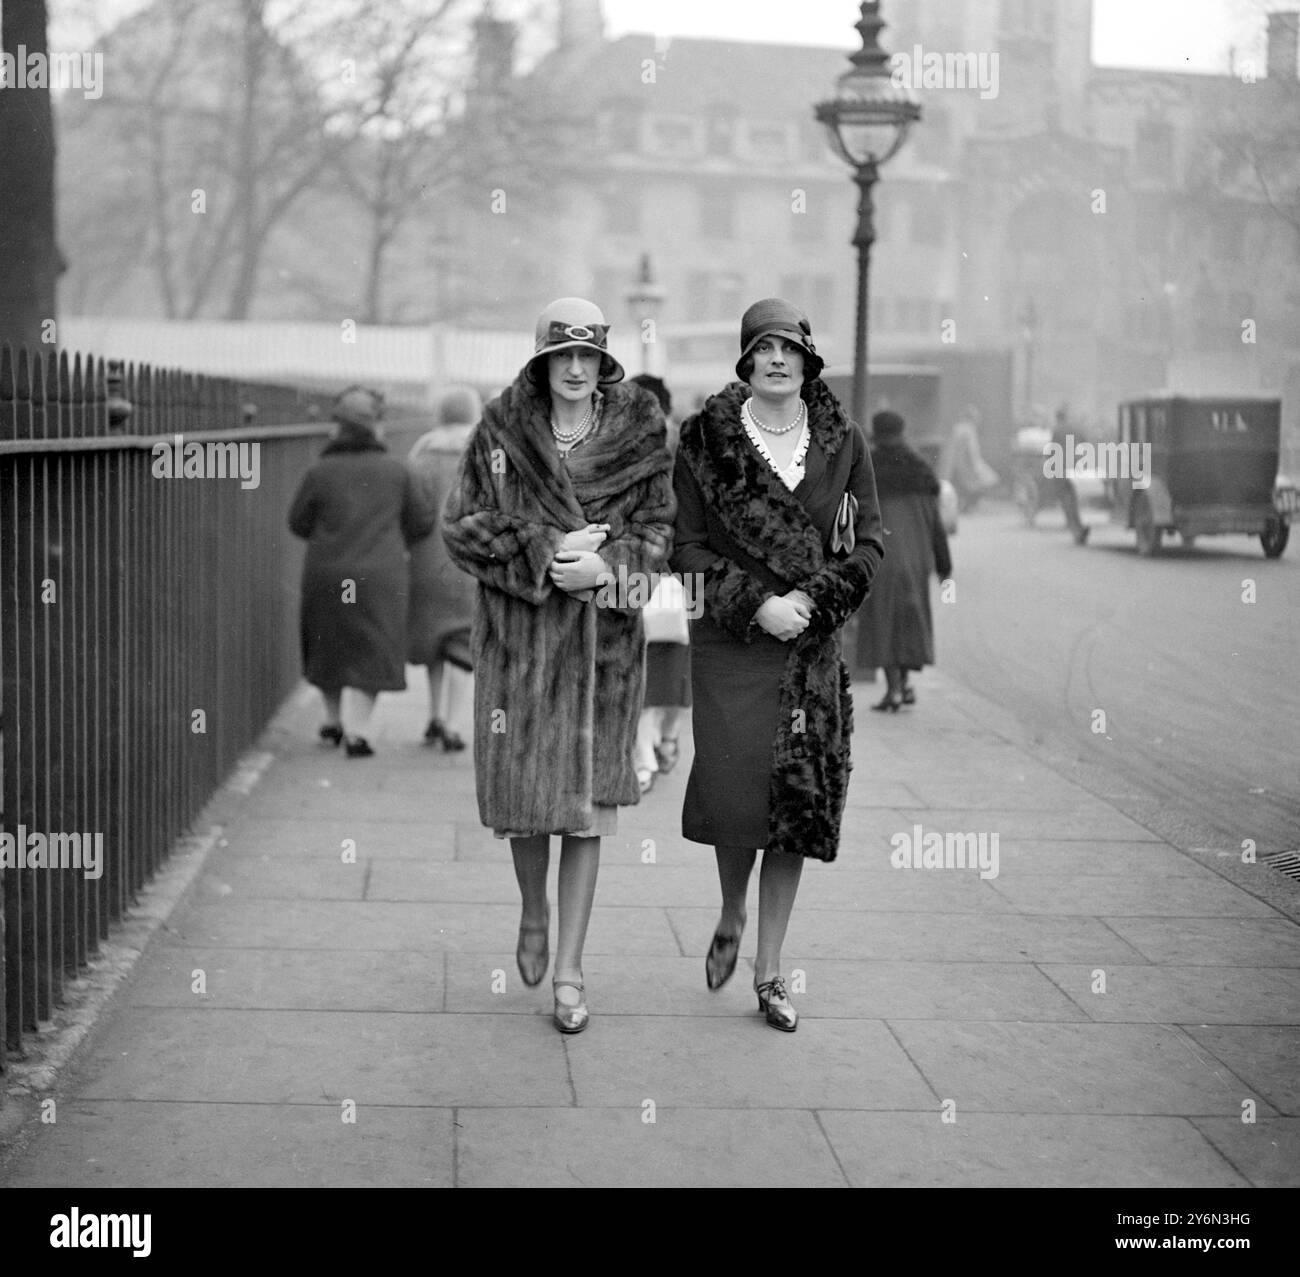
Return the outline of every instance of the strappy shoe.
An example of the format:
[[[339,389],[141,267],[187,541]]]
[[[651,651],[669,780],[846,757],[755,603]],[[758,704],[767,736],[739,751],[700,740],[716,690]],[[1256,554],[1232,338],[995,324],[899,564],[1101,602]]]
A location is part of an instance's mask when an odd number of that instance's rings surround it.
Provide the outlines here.
[[[548,903],[545,925],[539,926],[529,926],[521,924],[518,937],[516,955],[517,966],[524,984],[530,987],[534,987],[541,983],[549,964],[549,924],[550,912]],[[533,952],[525,947],[525,937],[540,935],[544,941],[540,952]]]
[[[797,1029],[798,1016],[787,994],[783,978],[779,976],[755,986],[760,1012],[765,1014],[766,1022],[770,1026],[785,1032],[793,1032]]]
[[[706,981],[709,989],[715,991],[721,989],[733,975],[737,963],[741,938],[740,934],[730,936],[724,935],[719,931],[714,934],[709,951],[706,957]]]
[[[352,758],[370,757],[374,755],[375,751],[364,737],[357,736],[345,738],[344,746],[347,757]]]
[[[554,1003],[553,1021],[561,1033],[574,1034],[584,1031],[589,1022],[589,1013],[585,1000],[585,986],[581,981],[553,980],[553,995],[559,987],[565,986],[577,989],[580,995],[580,1001],[574,1006],[562,1003],[556,993]]]
[[[326,724],[319,729],[319,740],[326,746],[332,748],[336,747],[342,742],[344,734],[341,726],[337,724]]]
[[[874,711],[896,713],[904,702],[901,696],[895,696],[892,694],[887,694],[880,702],[873,704],[870,708]]]

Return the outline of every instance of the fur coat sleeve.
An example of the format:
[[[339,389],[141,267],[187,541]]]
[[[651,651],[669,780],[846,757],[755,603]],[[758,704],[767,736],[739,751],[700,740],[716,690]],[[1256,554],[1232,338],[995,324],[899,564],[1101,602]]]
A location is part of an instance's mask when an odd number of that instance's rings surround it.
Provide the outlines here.
[[[495,441],[501,422],[492,404],[472,435],[462,458],[443,518],[443,534],[450,557],[458,566],[489,586],[533,604],[543,602],[555,589],[547,573],[566,532],[557,519],[547,521],[538,510],[520,511],[500,508],[506,454]],[[573,522],[573,529],[585,524]]]
[[[700,573],[704,580],[703,604],[716,623],[740,641],[751,642],[755,635],[754,615],[765,600],[777,592],[761,578],[712,547],[704,496],[697,478],[683,453],[679,452],[674,473],[674,486],[677,502],[677,517],[672,565],[680,573]]]

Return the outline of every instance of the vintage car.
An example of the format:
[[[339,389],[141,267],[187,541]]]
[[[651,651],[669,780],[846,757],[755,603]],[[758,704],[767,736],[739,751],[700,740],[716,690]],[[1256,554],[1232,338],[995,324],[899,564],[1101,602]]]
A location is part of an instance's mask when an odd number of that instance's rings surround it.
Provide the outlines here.
[[[1111,518],[1136,532],[1138,553],[1148,557],[1158,552],[1164,531],[1177,531],[1187,546],[1199,536],[1235,533],[1259,536],[1266,557],[1279,558],[1288,542],[1290,520],[1298,507],[1296,488],[1278,475],[1281,405],[1278,398],[1243,396],[1187,396],[1166,394],[1120,404],[1118,438],[1113,450],[1104,460],[1115,497]]]

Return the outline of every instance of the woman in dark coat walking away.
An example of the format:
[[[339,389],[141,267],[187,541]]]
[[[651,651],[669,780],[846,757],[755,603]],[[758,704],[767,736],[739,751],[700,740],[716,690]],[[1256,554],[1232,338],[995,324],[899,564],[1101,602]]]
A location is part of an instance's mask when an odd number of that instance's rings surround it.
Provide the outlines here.
[[[683,812],[683,833],[689,840],[714,844],[722,892],[722,913],[705,963],[708,987],[719,989],[733,974],[746,917],[747,887],[758,849],[763,847],[754,989],[768,1025],[793,1032],[798,1021],[781,976],[781,952],[805,857],[834,861],[848,780],[852,709],[849,675],[840,656],[839,629],[865,598],[884,551],[868,446],[824,382],[807,318],[788,302],[769,298],[750,307],[742,319],[738,378],[682,425],[674,478],[678,509],[673,567],[704,576],[703,615],[691,625],[694,756]]]
[[[526,985],[540,984],[548,965],[549,910],[546,889],[551,834],[561,834],[558,935],[553,984],[555,1025],[564,1033],[580,1032],[589,1023],[581,961],[597,875],[601,836],[616,832],[617,807],[639,801],[633,754],[644,676],[643,592],[633,590],[661,568],[669,551],[674,507],[662,412],[652,394],[619,384],[624,371],[607,351],[607,326],[598,307],[580,298],[564,298],[545,308],[537,323],[535,352],[511,387],[490,403],[469,442],[442,526],[451,558],[479,580],[473,636],[475,679],[474,755],[479,808],[482,822],[510,841],[523,909],[515,959]],[[624,583],[611,589],[610,572]]]
[[[915,695],[907,680],[908,672],[934,663],[933,627],[929,593],[929,573],[936,572],[941,580],[951,575],[952,567],[949,548],[938,507],[939,482],[927,463],[903,441],[904,419],[896,412],[884,411],[874,415],[872,457],[888,553],[859,621],[858,659],[866,667],[884,667],[888,692],[872,709],[896,713],[902,705],[915,703]]]
[[[333,415],[339,432],[303,478],[289,512],[290,531],[309,542],[302,575],[300,626],[305,678],[323,692],[326,718],[319,737],[330,746],[343,741],[349,758],[374,754],[364,735],[379,691],[405,689],[407,602],[407,547],[433,530],[438,512],[427,500],[415,475],[404,463],[390,456],[376,434],[384,400],[378,392],[354,385],[337,397]]]
[[[475,587],[474,579],[451,562],[442,536],[434,534],[411,546],[408,663],[427,666],[430,711],[423,742],[451,752],[466,748],[461,731],[468,729],[467,714],[472,688],[471,630]],[[441,515],[454,482],[458,465],[470,432],[483,413],[480,395],[469,387],[453,387],[442,393],[437,406],[437,426],[416,440],[408,460],[425,481],[427,496]]]

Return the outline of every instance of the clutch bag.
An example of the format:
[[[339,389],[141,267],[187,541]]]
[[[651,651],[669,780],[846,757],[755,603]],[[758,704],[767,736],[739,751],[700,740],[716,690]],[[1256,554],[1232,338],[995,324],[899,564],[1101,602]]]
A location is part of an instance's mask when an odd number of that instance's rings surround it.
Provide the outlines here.
[[[830,548],[832,553],[846,556],[853,551],[855,544],[855,530],[859,504],[853,493],[846,491],[840,503],[830,537]]]

